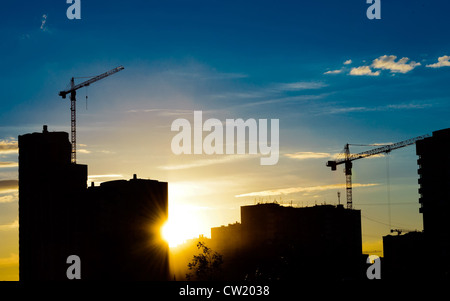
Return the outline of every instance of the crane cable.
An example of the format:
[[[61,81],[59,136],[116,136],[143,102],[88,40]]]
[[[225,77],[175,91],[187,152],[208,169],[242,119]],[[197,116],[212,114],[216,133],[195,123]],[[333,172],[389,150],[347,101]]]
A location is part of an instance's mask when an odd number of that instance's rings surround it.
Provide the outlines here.
[[[391,227],[391,206],[390,187],[390,177],[389,158],[389,153],[390,152],[386,153],[386,168],[387,186],[387,200],[388,212],[388,216],[389,232],[392,228]]]
[[[88,86],[85,87],[86,91],[85,89],[86,93],[86,97],[85,99],[86,107],[86,111],[88,108]]]

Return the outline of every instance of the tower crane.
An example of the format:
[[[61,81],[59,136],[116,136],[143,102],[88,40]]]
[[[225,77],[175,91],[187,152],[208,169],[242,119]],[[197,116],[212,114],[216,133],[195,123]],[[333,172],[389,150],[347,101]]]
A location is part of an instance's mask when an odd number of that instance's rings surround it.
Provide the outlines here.
[[[61,96],[64,100],[68,94],[70,94],[71,106],[71,142],[72,146],[71,155],[71,162],[76,164],[76,90],[80,89],[80,88],[88,86],[93,83],[97,81],[107,77],[124,69],[122,65],[111,70],[96,76],[79,84],[75,85],[74,77],[71,78],[70,84],[70,88],[59,92],[59,96]]]
[[[353,144],[346,144],[343,152],[341,158],[333,161],[327,161],[326,166],[331,168],[332,172],[337,169],[337,165],[344,164],[344,171],[346,178],[346,190],[347,208],[352,210],[352,165],[353,165],[352,161],[364,158],[383,153],[388,153],[393,150],[408,146],[414,144],[416,141],[424,139],[431,136],[429,134],[413,138],[396,143],[387,145],[366,151],[360,153],[354,154],[350,154],[349,146]]]

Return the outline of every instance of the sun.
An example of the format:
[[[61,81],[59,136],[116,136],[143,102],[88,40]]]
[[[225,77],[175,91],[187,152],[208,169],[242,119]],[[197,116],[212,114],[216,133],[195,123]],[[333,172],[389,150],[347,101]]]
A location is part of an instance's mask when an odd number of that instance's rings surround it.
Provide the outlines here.
[[[176,247],[186,241],[186,240],[198,237],[201,233],[199,222],[191,208],[184,206],[179,207],[169,207],[169,218],[166,222],[161,229],[161,234],[164,240],[168,243],[170,248]]]
[[[171,248],[175,247],[184,242],[185,238],[179,233],[177,233],[176,226],[173,222],[167,221],[163,226],[161,230],[163,239],[168,243],[170,248]]]

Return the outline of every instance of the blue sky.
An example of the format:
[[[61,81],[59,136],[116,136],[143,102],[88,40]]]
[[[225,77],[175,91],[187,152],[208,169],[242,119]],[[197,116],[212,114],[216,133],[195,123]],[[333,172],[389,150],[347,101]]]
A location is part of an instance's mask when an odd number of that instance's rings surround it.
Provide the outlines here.
[[[197,229],[208,234],[207,228],[239,220],[239,206],[259,201],[292,201],[299,204],[336,203],[336,190],[331,185],[346,183],[341,170],[331,173],[324,163],[343,149],[345,143],[381,143],[396,142],[449,127],[450,99],[450,51],[448,1],[405,1],[381,0],[381,20],[368,20],[365,13],[369,5],[364,0],[326,1],[81,1],[81,20],[67,20],[65,0],[2,3],[0,54],[0,144],[0,179],[3,191],[0,196],[0,239],[6,242],[0,249],[0,268],[16,260],[17,193],[8,181],[17,180],[17,153],[14,149],[18,135],[40,130],[45,123],[54,131],[70,131],[69,102],[58,97],[58,92],[66,87],[71,77],[96,75],[123,64],[125,70],[78,92],[78,162],[88,164],[92,181],[129,177],[136,172],[139,176],[168,181],[174,189],[171,195],[180,197],[175,203],[207,221]],[[205,116],[217,118],[276,118],[280,120],[280,161],[276,166],[260,167],[258,158],[246,157],[173,156],[169,147],[174,133],[170,131],[170,123],[177,117],[192,118],[192,110],[202,110]],[[413,146],[391,153],[389,157],[361,160],[354,164],[354,182],[358,184],[376,184],[353,189],[355,205],[369,219],[363,219],[363,241],[380,241],[387,229],[387,207],[383,206],[389,193],[392,203],[404,203],[391,206],[392,225],[421,229],[421,217],[418,212],[416,151]],[[276,191],[268,198],[266,190]],[[354,152],[366,150],[355,147]]]

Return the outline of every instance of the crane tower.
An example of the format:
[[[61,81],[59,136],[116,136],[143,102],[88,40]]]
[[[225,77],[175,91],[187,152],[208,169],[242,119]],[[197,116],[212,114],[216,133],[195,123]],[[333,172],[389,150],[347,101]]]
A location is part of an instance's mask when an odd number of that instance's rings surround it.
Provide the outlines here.
[[[76,90],[80,89],[80,88],[88,86],[93,83],[120,71],[124,69],[122,65],[111,70],[97,76],[92,77],[92,78],[81,83],[76,85],[75,86],[74,77],[71,77],[70,88],[59,92],[59,96],[65,99],[67,94],[70,94],[71,106],[71,142],[72,146],[71,155],[71,162],[76,164]]]
[[[352,165],[353,165],[352,161],[364,158],[383,153],[388,153],[393,150],[408,146],[414,144],[416,141],[424,139],[431,136],[429,134],[413,138],[396,143],[387,145],[366,151],[359,153],[355,154],[351,154],[349,147],[352,144],[346,144],[343,152],[341,158],[333,161],[327,161],[326,166],[331,168],[332,172],[337,169],[337,165],[344,164],[344,171],[346,178],[346,190],[347,208],[352,210]]]

